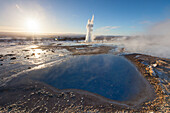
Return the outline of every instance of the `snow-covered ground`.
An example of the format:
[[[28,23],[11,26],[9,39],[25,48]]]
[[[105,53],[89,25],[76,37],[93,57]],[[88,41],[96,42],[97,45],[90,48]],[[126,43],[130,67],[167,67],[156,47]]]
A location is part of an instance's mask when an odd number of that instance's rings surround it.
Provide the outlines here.
[[[92,47],[108,46],[115,47],[115,49],[111,50],[110,49],[110,53],[115,53],[119,51],[120,51],[120,49],[124,48],[124,53],[139,53],[161,57],[170,58],[170,47],[166,45],[162,45],[158,43],[152,43],[148,42],[145,44],[143,44],[144,41],[140,43],[139,43],[138,39],[137,41],[133,39],[127,39],[123,37],[123,38],[110,41],[96,41],[89,43],[84,43],[83,41],[79,42],[73,41],[54,41],[50,40],[39,42],[35,44],[30,41],[26,41],[22,44],[18,42],[0,42],[0,81],[2,82],[7,77],[9,77],[23,71],[35,69],[42,68],[48,64],[52,65],[53,63],[57,63],[57,62],[69,57],[71,53],[68,50],[64,49],[58,49],[54,48],[42,49],[36,47],[43,46],[58,46],[56,45],[65,46],[76,46],[89,45]],[[78,50],[82,50],[84,48],[82,47],[78,48],[76,48],[78,52]]]

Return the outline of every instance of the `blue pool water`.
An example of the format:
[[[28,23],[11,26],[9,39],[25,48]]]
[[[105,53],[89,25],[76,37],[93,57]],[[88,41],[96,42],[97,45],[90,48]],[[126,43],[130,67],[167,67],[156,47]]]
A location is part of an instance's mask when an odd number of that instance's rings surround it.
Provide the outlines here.
[[[124,101],[132,99],[134,97],[139,94],[145,84],[142,77],[138,71],[136,69],[134,65],[125,58],[120,56],[108,55],[94,55],[92,56],[75,56],[72,58],[64,62],[59,65],[57,65],[40,70],[31,72],[29,75],[30,78],[36,80],[43,82],[59,89],[79,89],[88,91],[105,97],[113,100]]]

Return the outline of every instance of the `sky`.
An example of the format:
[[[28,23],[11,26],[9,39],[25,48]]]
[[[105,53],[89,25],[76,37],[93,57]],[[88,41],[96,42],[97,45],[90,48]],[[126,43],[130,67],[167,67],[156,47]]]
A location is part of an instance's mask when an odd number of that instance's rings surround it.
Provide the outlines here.
[[[87,20],[91,18],[94,13],[94,35],[134,35],[139,34],[144,32],[151,26],[161,21],[165,20],[170,19],[170,0],[0,0],[0,31],[17,32],[32,32],[55,33],[69,33],[86,34],[86,28]]]

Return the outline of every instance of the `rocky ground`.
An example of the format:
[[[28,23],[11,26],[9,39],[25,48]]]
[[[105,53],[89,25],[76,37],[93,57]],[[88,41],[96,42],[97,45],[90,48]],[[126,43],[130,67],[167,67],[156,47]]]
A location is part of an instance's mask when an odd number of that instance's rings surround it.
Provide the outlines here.
[[[15,83],[15,78],[12,83],[9,83],[8,85],[0,87],[0,112],[59,112],[153,112],[169,112],[169,97],[170,91],[169,93],[170,85],[169,79],[170,73],[170,60],[168,59],[161,58],[140,54],[124,54],[124,48],[120,48],[111,46],[103,46],[83,45],[63,46],[60,44],[56,45],[40,46],[32,48],[33,49],[40,49],[44,51],[48,50],[49,51],[55,54],[56,51],[66,49],[71,55],[75,55],[108,54],[115,54],[119,55],[121,54],[135,64],[138,69],[146,79],[151,84],[155,91],[156,96],[153,100],[149,100],[137,106],[133,105],[123,104],[118,102],[116,103],[110,103],[106,101],[101,100],[98,96],[79,93],[75,91],[67,90],[60,90],[47,85],[42,83],[29,80],[23,83]],[[14,59],[15,55],[10,57],[12,61],[19,58]],[[1,59],[3,59],[5,55],[0,55]]]
[[[150,84],[154,87],[156,95],[157,95],[155,99],[152,101],[147,102],[143,103],[142,104],[143,107],[141,108],[156,111],[165,112],[169,112],[170,100],[170,84],[169,80],[170,74],[170,59],[160,58],[147,55],[137,54],[131,54],[129,55],[125,55],[126,59],[127,58],[135,64],[138,68],[144,77],[148,80]]]

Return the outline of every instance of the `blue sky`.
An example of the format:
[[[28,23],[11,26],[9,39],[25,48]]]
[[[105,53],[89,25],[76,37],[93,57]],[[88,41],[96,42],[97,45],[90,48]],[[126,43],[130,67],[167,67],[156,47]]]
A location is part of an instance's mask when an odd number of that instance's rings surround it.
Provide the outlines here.
[[[26,23],[26,18],[33,18],[37,20],[38,26],[41,32],[45,32],[68,33],[86,33],[86,28],[87,21],[93,14],[95,15],[94,22],[94,33],[104,35],[131,35],[141,33],[145,31],[149,27],[156,23],[170,18],[170,0],[0,0],[0,31],[27,31],[25,23]]]

